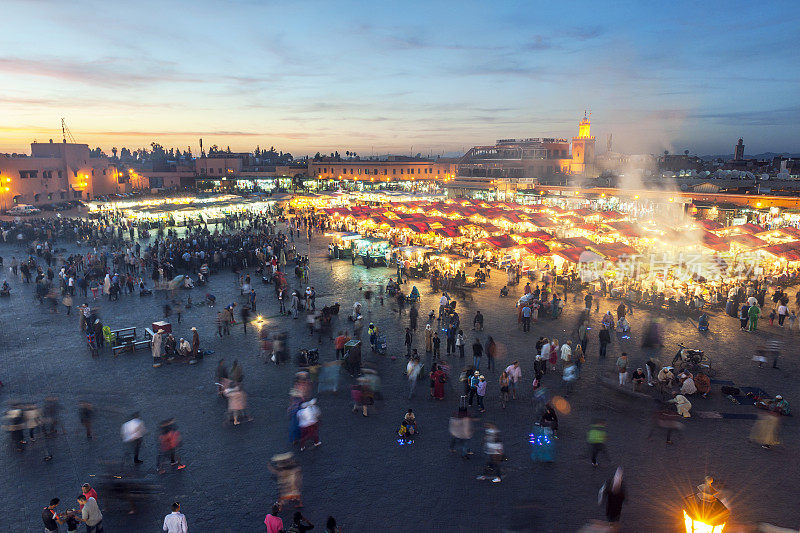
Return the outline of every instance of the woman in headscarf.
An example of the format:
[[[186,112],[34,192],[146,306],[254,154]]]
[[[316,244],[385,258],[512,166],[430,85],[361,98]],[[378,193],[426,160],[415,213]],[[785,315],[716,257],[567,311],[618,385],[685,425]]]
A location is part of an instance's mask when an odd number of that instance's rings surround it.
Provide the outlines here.
[[[600,491],[599,497],[600,503],[605,498],[606,506],[606,515],[607,521],[612,523],[619,522],[623,503],[626,495],[623,480],[623,472],[621,467],[618,467],[615,472],[612,478],[605,482]]]
[[[433,339],[432,341],[433,333],[430,324],[427,324],[425,331],[425,346],[426,352],[431,353],[433,349]]]

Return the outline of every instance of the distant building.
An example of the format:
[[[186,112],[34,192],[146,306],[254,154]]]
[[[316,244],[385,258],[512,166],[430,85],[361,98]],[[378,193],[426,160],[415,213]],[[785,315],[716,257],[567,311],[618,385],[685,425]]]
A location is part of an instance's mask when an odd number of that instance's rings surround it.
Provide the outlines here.
[[[743,139],[739,137],[737,145],[735,145],[734,158],[735,161],[739,161],[744,160],[744,148]]]
[[[337,160],[333,158],[324,158],[314,161],[309,159],[308,166],[308,176],[320,180],[326,180],[343,181],[347,180],[368,181],[400,181],[441,180],[452,178],[455,173],[455,166],[450,162],[441,162],[430,160],[392,156],[386,160]]]
[[[31,143],[31,156],[0,154],[0,207],[5,209],[17,204],[29,204],[33,206],[77,200],[90,200],[95,197],[112,193],[122,190],[126,179],[105,156],[94,157],[87,144],[64,143],[55,143],[51,141],[47,143]]]
[[[569,140],[561,138],[544,138],[500,139],[494,145],[476,146],[470,149],[458,162],[458,176],[497,178],[547,178],[559,175],[580,174],[595,174],[595,138],[590,135],[590,122],[586,114],[579,124],[578,136],[572,138],[571,151]]]

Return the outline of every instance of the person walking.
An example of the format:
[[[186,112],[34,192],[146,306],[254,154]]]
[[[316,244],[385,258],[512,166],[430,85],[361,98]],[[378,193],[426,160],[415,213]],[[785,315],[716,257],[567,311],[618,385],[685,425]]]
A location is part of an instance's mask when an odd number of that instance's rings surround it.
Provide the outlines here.
[[[283,523],[282,519],[278,517],[280,510],[280,506],[276,502],[272,507],[270,512],[266,516],[264,520],[264,525],[265,523],[267,533],[281,533],[284,531],[283,527]]]
[[[405,328],[404,345],[406,346],[407,354],[407,358],[411,358],[411,353],[413,342],[413,337],[411,331],[409,327]]]
[[[179,502],[174,502],[171,507],[171,513],[167,514],[164,519],[162,530],[167,533],[188,533],[188,524],[185,515],[181,511],[181,506]]]
[[[139,412],[135,412],[131,417],[131,419],[124,423],[121,428],[121,433],[123,442],[132,449],[134,460],[134,464],[142,464],[143,462],[139,457],[141,446],[146,430],[144,423],[140,418]]]
[[[160,367],[162,363],[161,353],[162,343],[162,335],[161,330],[157,329],[153,334],[151,341],[151,348],[153,360],[153,367],[156,368]]]
[[[611,337],[608,328],[601,328],[599,334],[599,341],[600,345],[599,352],[599,356],[601,359],[606,357],[607,353],[607,346],[611,341]]]
[[[619,381],[619,386],[624,386],[627,382],[627,370],[628,360],[627,353],[623,352],[616,362],[616,368],[618,373]]]
[[[469,375],[468,382],[469,389],[468,394],[468,403],[471,407],[473,400],[477,394],[477,389],[480,379],[480,372],[476,369],[471,377]]]
[[[435,330],[432,337],[432,345],[433,349],[432,356],[432,361],[436,361],[441,359],[440,346],[441,340],[438,334],[438,327],[436,332]]]
[[[601,503],[605,499],[606,509],[606,518],[608,522],[613,523],[619,522],[623,503],[626,497],[625,487],[623,481],[623,472],[622,467],[617,467],[612,478],[606,481],[601,488],[599,494],[599,499]]]
[[[416,332],[417,328],[419,311],[416,306],[412,304],[409,310],[409,324],[412,331]]]
[[[484,352],[487,357],[487,371],[495,371],[495,362],[497,354],[497,346],[492,336],[489,336],[487,340]]]
[[[431,328],[431,324],[426,324],[425,333],[425,349],[428,354],[432,353],[433,347],[433,332]]]
[[[761,314],[761,310],[757,303],[753,303],[748,309],[748,331],[753,332],[757,331],[758,320]]]
[[[464,359],[465,353],[465,338],[462,330],[459,329],[455,340],[455,344],[459,354],[459,359]]]
[[[521,382],[522,372],[518,361],[514,360],[508,367],[507,366],[504,372],[508,379],[508,389],[513,399],[517,400],[517,384]]]
[[[587,434],[587,441],[590,447],[591,455],[591,462],[594,467],[598,466],[597,460],[600,453],[602,452],[607,454],[605,449],[605,445],[607,438],[606,428],[604,421],[597,420],[590,427]]]
[[[487,458],[482,474],[476,477],[479,480],[491,479],[492,482],[497,483],[502,482],[502,474],[500,466],[504,458],[504,449],[499,430],[494,424],[488,423],[486,425],[484,441],[484,452]]]
[[[473,365],[476,369],[480,369],[480,364],[481,358],[483,354],[483,347],[479,339],[476,338],[472,346],[473,354]]]
[[[406,372],[409,384],[409,392],[408,399],[410,400],[413,396],[413,395],[417,382],[421,370],[421,366],[418,359],[419,358],[411,357],[408,362]]]

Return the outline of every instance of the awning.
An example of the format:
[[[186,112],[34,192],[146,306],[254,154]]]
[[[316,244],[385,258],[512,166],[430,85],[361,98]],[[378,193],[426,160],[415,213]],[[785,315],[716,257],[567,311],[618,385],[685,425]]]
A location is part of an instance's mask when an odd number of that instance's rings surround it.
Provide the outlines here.
[[[557,239],[559,242],[564,244],[568,247],[573,247],[586,248],[595,245],[595,243],[587,238],[583,237],[574,237],[570,238],[565,238]]]
[[[549,254],[550,250],[549,247],[540,241],[533,241],[533,242],[525,244],[524,247],[527,251],[535,255],[544,255]]]
[[[492,246],[499,249],[503,249],[517,247],[518,243],[516,242],[507,235],[502,235],[496,236],[489,237],[483,240]]]
[[[602,262],[603,258],[595,253],[580,247],[573,247],[571,248],[566,248],[555,252],[555,254],[573,263]]]

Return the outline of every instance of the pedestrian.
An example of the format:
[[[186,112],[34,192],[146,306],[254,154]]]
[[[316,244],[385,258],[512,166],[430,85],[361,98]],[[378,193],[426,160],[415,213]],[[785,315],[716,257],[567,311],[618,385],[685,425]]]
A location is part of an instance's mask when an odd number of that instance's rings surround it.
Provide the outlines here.
[[[474,318],[473,325],[473,329],[477,331],[482,331],[483,329],[484,322],[484,318],[480,311],[481,310],[478,310]]]
[[[495,342],[492,336],[489,336],[487,340],[484,352],[487,357],[487,371],[495,371],[495,362],[497,354],[497,347]]]
[[[438,333],[438,328],[434,332],[432,338],[432,346],[433,350],[432,355],[432,361],[441,360],[440,349],[441,340]]]
[[[195,326],[190,329],[192,333],[191,350],[192,360],[191,358],[190,363],[193,361],[196,362],[198,361],[201,355],[200,348],[200,341],[199,334]]]
[[[425,349],[428,354],[432,353],[433,347],[433,332],[431,328],[431,324],[426,324],[425,333]]]
[[[66,307],[66,314],[68,317],[71,313],[71,309],[73,304],[73,300],[71,295],[69,293],[65,294],[62,300],[62,304]]]
[[[601,420],[596,420],[590,427],[587,434],[587,442],[589,443],[591,454],[591,462],[594,467],[598,466],[597,460],[600,453],[602,452],[607,455],[605,447],[607,436],[605,422]]]
[[[458,350],[460,360],[463,359],[465,355],[465,338],[462,330],[459,329],[455,340],[455,344]]]
[[[270,512],[266,516],[264,520],[264,525],[265,523],[267,533],[280,533],[284,532],[282,519],[277,516],[280,511],[280,507],[276,502],[272,507]]]
[[[485,412],[485,408],[484,399],[486,395],[487,389],[487,383],[485,378],[483,375],[479,375],[479,381],[477,387],[477,405],[480,411],[481,412]]]
[[[608,344],[611,342],[611,337],[608,328],[601,328],[599,334],[599,342],[600,346],[599,351],[599,356],[601,359],[606,357]]]
[[[506,368],[504,373],[508,376],[508,389],[513,399],[517,399],[517,384],[521,381],[522,375],[521,368],[518,361],[516,360]]]
[[[472,453],[469,447],[469,442],[473,434],[472,420],[468,415],[466,406],[460,406],[456,414],[450,417],[448,429],[451,437],[449,449],[454,453],[459,449],[462,459],[469,459]]]
[[[164,474],[166,470],[163,464],[164,459],[169,458],[170,464],[178,470],[184,469],[187,466],[182,463],[177,455],[177,451],[181,443],[181,436],[175,425],[175,419],[169,419],[161,422],[160,426],[159,445],[159,452],[157,462],[158,474]]]
[[[627,368],[628,360],[627,353],[623,352],[616,362],[616,368],[618,373],[619,381],[619,386],[624,386],[627,382]]]
[[[349,339],[343,331],[339,331],[337,336],[334,341],[334,344],[336,356],[336,360],[344,358],[345,350],[345,345]]]
[[[407,377],[409,384],[409,393],[408,397],[409,401],[412,398],[416,385],[421,369],[418,357],[414,357],[412,356],[409,360],[406,370]]]
[[[409,321],[411,330],[415,332],[417,330],[418,318],[419,311],[415,305],[412,305],[409,311]]]
[[[341,529],[337,525],[336,521],[333,516],[329,516],[326,522],[326,527],[324,533],[341,533]]]
[[[430,374],[431,396],[438,401],[444,399],[445,390],[444,389],[444,385],[447,381],[447,375],[442,369],[440,365],[432,364],[433,368]]]
[[[273,456],[268,464],[268,468],[276,477],[279,490],[278,505],[282,505],[284,502],[291,501],[295,502],[297,507],[303,507],[301,495],[302,475],[300,467],[295,460],[292,452],[288,452]]]
[[[479,339],[477,337],[472,345],[473,355],[473,365],[475,369],[480,369],[480,364],[481,358],[483,354],[483,347]]]
[[[123,424],[121,428],[121,433],[123,442],[132,449],[134,464],[142,464],[143,462],[139,457],[141,446],[146,430],[144,423],[140,418],[139,412],[135,412],[128,421]]]
[[[606,481],[601,488],[599,492],[599,504],[605,499],[606,507],[606,518],[608,522],[613,523],[619,522],[621,513],[622,506],[626,496],[625,487],[623,481],[623,474],[622,467],[618,467],[615,472],[612,478]]]
[[[778,324],[780,327],[784,327],[784,323],[787,317],[788,313],[788,309],[786,305],[781,302],[777,309],[778,319]]]
[[[81,494],[77,499],[79,505],[82,505],[81,514],[81,522],[85,523],[87,533],[104,533],[102,521],[103,517],[95,498]]]
[[[479,480],[491,479],[492,482],[497,483],[502,482],[502,474],[500,466],[504,458],[504,449],[499,430],[494,424],[488,423],[485,425],[484,452],[486,456],[486,462],[482,474],[476,477]]]
[[[759,411],[758,415],[758,419],[751,430],[749,439],[761,445],[762,448],[768,449],[775,445],[780,444],[778,433],[780,422],[780,413],[769,411]]]
[[[156,368],[160,367],[162,363],[162,354],[161,350],[162,346],[162,333],[160,329],[156,329],[151,339],[151,348],[153,360],[153,367]]]
[[[499,379],[500,392],[501,406],[504,410],[509,400],[510,379],[506,371],[503,371]]]
[[[44,507],[41,515],[44,525],[45,533],[57,533],[58,531],[59,524],[64,523],[64,519],[57,513],[56,508],[60,502],[60,498],[52,498],[49,505]]]
[[[314,528],[314,525],[309,521],[304,516],[300,511],[295,511],[293,518],[292,525],[288,528],[287,533],[305,533],[310,530]]]
[[[92,431],[92,423],[94,415],[94,407],[90,402],[84,401],[79,401],[79,418],[80,422],[84,427],[86,431],[86,435],[89,440],[94,438]]]
[[[749,306],[747,314],[749,322],[748,330],[751,332],[755,332],[757,330],[758,320],[761,314],[761,310],[757,302]]]
[[[234,360],[233,364],[230,370],[230,380],[234,383],[238,384],[242,382],[243,376],[243,372],[241,367],[238,362],[238,360]]]
[[[412,349],[413,339],[411,329],[407,327],[405,330],[404,343],[406,347],[407,353],[407,358],[410,358]]]
[[[171,507],[171,513],[165,516],[162,529],[165,533],[188,533],[188,524],[185,515],[181,511],[181,506],[179,502],[174,502]]]
[[[297,413],[299,427],[301,431],[300,446],[301,452],[311,445],[315,447],[320,446],[321,442],[319,438],[319,421],[320,411],[316,404],[316,399],[313,398],[302,404]]]
[[[244,417],[248,420],[252,419],[246,415],[247,403],[247,395],[238,384],[234,384],[224,390],[224,395],[228,401],[226,419],[226,423],[232,420],[234,425],[240,425],[240,418]]]
[[[478,384],[480,380],[480,372],[476,369],[470,377],[469,375],[468,382],[469,387],[468,394],[468,404],[471,406],[475,397],[476,397]]]

